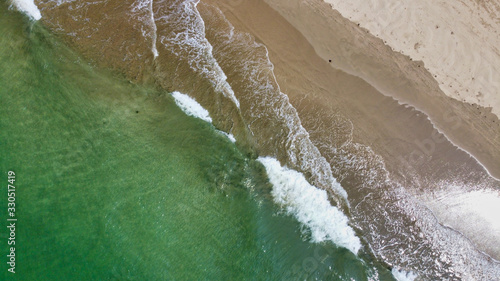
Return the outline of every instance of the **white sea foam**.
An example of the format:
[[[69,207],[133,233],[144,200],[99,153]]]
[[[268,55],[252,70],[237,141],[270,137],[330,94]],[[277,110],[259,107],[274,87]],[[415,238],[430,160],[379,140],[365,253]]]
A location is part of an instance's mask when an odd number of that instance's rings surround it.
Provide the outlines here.
[[[359,238],[355,236],[353,229],[348,224],[348,218],[339,210],[330,204],[326,191],[318,189],[307,182],[304,176],[298,172],[281,166],[279,162],[275,159],[270,157],[259,157],[258,161],[264,165],[273,188],[272,193],[275,202],[284,207],[288,213],[295,216],[299,222],[307,226],[311,232],[311,238],[313,242],[331,241],[340,246],[344,247],[357,254],[361,246]]]
[[[397,281],[414,281],[418,276],[412,272],[407,272],[401,269],[393,268],[391,272]]]
[[[204,108],[195,100],[187,95],[179,92],[174,92],[171,94],[174,98],[176,103],[186,114],[194,117],[199,118],[207,122],[211,123],[212,121],[211,117],[209,116],[209,112]]]
[[[33,0],[12,0],[11,3],[16,9],[24,13],[34,20],[38,20],[41,19],[41,14],[38,8],[35,4]]]
[[[138,20],[142,25],[140,26],[143,37],[151,39],[151,50],[155,59],[159,55],[156,44],[157,38],[157,27],[155,21],[153,9],[153,0],[137,0],[132,6],[131,12],[134,13]]]
[[[199,12],[196,8],[200,0],[170,1],[158,1],[160,7],[167,2],[169,9],[158,10],[156,20],[158,25],[165,24],[172,29],[170,33],[160,35],[159,40],[164,46],[174,54],[185,59],[189,62],[190,68],[202,75],[212,83],[217,91],[221,92],[224,96],[228,98],[239,108],[240,104],[227,80],[227,77],[212,54],[213,47],[205,36],[205,24]],[[183,15],[180,17],[175,15]]]
[[[235,137],[231,134],[225,133],[227,132],[221,131],[219,129],[219,132],[227,137],[231,142],[235,143],[236,141]]]
[[[157,27],[155,23],[153,8],[153,0],[151,0],[149,4],[150,15],[151,25],[153,30],[152,51],[155,58],[158,57],[159,54],[156,46],[157,34]]]
[[[449,226],[463,234],[472,241],[477,248],[496,258],[500,257],[500,249],[496,246],[500,240],[500,221],[498,215],[500,212],[500,191],[488,188],[476,190],[467,190],[468,187],[458,184],[451,183],[448,187],[430,194],[423,195],[422,199],[426,206],[430,208],[434,214],[442,224]]]
[[[189,96],[176,91],[171,94],[174,98],[176,103],[187,115],[195,117],[203,120],[210,123],[213,122],[211,118],[208,111],[204,108],[195,100]],[[220,133],[227,137],[231,142],[235,143],[237,141],[233,135],[220,130],[216,130]]]

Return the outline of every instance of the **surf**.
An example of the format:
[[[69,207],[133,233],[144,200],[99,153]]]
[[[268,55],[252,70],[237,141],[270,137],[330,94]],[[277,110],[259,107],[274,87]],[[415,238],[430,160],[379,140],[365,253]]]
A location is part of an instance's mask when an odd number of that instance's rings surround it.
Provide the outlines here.
[[[34,20],[40,20],[42,16],[41,15],[40,11],[36,5],[33,0],[11,0],[10,2],[12,6],[13,7],[14,7],[21,12],[25,13],[28,17]]]

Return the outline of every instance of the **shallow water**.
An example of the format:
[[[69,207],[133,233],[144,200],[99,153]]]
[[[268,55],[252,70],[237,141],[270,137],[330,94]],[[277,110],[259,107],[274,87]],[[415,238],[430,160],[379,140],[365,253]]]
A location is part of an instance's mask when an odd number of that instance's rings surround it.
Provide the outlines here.
[[[31,187],[34,193],[25,193],[19,188],[19,204],[29,201],[25,219],[33,227],[29,233],[19,225],[19,237],[48,237],[47,241],[29,240],[33,249],[45,245],[28,264],[43,254],[56,260],[33,268],[28,279],[49,269],[62,275],[47,279],[66,279],[73,267],[86,269],[77,279],[121,279],[140,280],[187,279],[380,280],[391,279],[389,268],[398,280],[491,280],[498,276],[500,264],[478,250],[468,237],[472,223],[461,228],[445,226],[457,218],[445,218],[436,212],[458,203],[457,211],[464,212],[463,200],[454,201],[442,196],[452,185],[463,186],[452,194],[489,190],[499,184],[467,163],[448,163],[435,169],[431,166],[420,176],[409,163],[394,170],[387,165],[395,162],[370,144],[371,134],[355,138],[355,133],[374,122],[355,115],[360,109],[367,119],[375,109],[365,93],[347,97],[346,93],[331,101],[326,96],[336,93],[325,90],[345,84],[338,78],[331,83],[312,85],[319,70],[334,75],[325,68],[317,68],[323,61],[301,66],[296,75],[280,77],[283,65],[265,40],[247,33],[232,21],[227,11],[196,0],[53,1],[36,0],[42,19],[36,23],[14,11],[2,10],[2,85],[2,150],[2,170],[19,169],[18,182]],[[393,110],[395,101],[379,100],[380,109]],[[304,93],[293,93],[289,84],[305,84]],[[397,106],[408,116],[416,115],[411,108]],[[384,125],[408,125],[385,120]],[[19,264],[27,254],[19,250]],[[456,155],[455,148],[449,145],[450,154]],[[393,148],[390,142],[384,145],[389,151]]]
[[[211,124],[182,112],[169,93],[146,85],[135,85],[118,75],[92,66],[39,25],[12,11],[2,2],[0,9],[0,96],[2,102],[0,108],[0,166],[3,175],[10,170],[15,171],[17,192],[16,273],[7,272],[6,258],[7,252],[6,240],[2,239],[2,280],[305,280],[393,280],[390,272],[361,252],[358,257],[351,252],[328,241],[313,244],[308,226],[299,222],[281,206],[273,202],[272,186],[262,165],[239,150],[237,146]],[[2,210],[7,210],[5,197],[0,201]],[[5,229],[0,234],[6,239]]]

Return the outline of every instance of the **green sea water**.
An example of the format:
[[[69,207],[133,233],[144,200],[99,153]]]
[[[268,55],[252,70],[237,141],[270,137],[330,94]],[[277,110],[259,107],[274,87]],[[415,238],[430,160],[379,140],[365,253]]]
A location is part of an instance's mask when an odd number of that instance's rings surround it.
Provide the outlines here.
[[[0,280],[341,280],[367,280],[369,276],[378,276],[380,280],[393,280],[389,271],[330,243],[315,244],[308,242],[307,230],[272,201],[271,188],[263,167],[245,154],[210,124],[187,115],[180,110],[167,92],[144,85],[134,85],[117,74],[93,67],[37,23],[31,22],[22,14],[8,10],[5,2],[0,2],[0,167],[1,171],[0,216],[2,226],[0,233]],[[15,273],[8,272],[9,237],[7,203],[7,171],[14,171],[16,192]]]

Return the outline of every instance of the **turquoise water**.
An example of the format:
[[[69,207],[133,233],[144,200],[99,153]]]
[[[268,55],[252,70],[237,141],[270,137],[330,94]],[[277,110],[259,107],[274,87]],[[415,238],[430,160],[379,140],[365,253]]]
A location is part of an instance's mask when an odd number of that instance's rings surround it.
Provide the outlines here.
[[[307,230],[273,203],[265,170],[259,163],[240,152],[236,146],[210,124],[187,115],[178,108],[170,95],[153,87],[131,84],[119,75],[92,67],[38,24],[30,22],[20,14],[6,9],[3,1],[0,10],[0,121],[0,167],[2,174],[2,192],[0,211],[3,224],[7,225],[7,170],[16,171],[16,274],[7,271],[8,234],[3,226],[1,234],[1,280],[302,280],[367,280],[369,276],[378,275],[380,280],[392,280],[389,271],[330,243],[315,244],[308,242]]]

